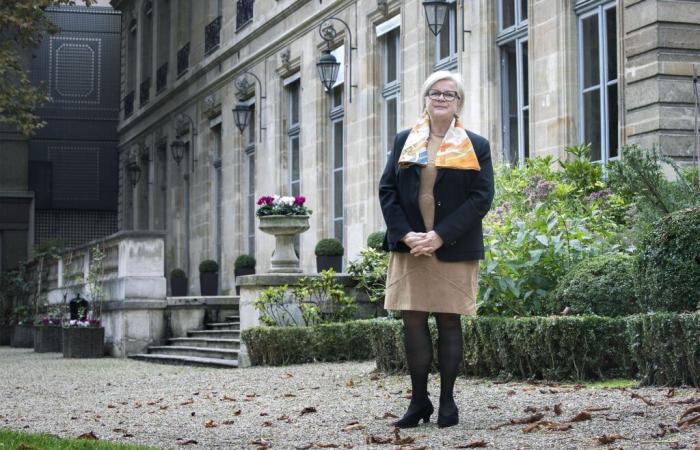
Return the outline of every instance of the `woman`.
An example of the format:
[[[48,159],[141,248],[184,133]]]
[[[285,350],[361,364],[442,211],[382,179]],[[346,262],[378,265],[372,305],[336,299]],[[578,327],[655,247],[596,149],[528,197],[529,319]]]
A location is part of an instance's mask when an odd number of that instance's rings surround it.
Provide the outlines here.
[[[460,315],[474,315],[479,261],[484,258],[482,220],[491,206],[493,195],[493,174],[489,144],[486,139],[462,128],[458,115],[464,103],[464,90],[460,77],[447,71],[438,71],[429,76],[423,86],[424,112],[412,129],[402,131],[396,135],[393,148],[379,185],[380,202],[387,227],[384,248],[391,252],[386,286],[385,309],[402,311],[406,355],[411,377],[412,397],[407,413],[393,425],[404,428],[417,426],[421,418],[427,423],[434,409],[427,392],[428,375],[432,360],[432,344],[427,322],[429,313],[434,313],[438,328],[438,358],[441,381],[438,427],[446,427],[458,424],[458,409],[453,396],[454,385],[462,359],[463,346]]]

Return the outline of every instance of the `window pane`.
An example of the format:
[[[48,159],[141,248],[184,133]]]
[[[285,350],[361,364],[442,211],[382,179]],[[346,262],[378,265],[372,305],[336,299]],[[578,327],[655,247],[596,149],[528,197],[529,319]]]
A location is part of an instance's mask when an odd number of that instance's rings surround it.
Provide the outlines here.
[[[506,154],[510,163],[516,163],[518,152],[518,120],[517,83],[517,64],[514,41],[502,46],[503,72],[502,77],[502,86],[504,102],[503,120],[505,127],[505,132],[504,141],[507,147]]]
[[[340,241],[343,242],[343,221],[341,220],[337,220],[339,221],[334,221],[334,237]]]
[[[290,163],[291,169],[291,178],[292,182],[299,180],[300,176],[299,165],[299,138],[294,136],[291,140],[291,159]]]
[[[334,140],[334,168],[343,168],[343,121],[342,120],[334,122],[333,142]]]
[[[591,160],[596,161],[601,160],[601,134],[600,130],[601,126],[600,95],[600,90],[595,90],[583,94],[584,112],[584,121],[583,125],[584,131],[584,143],[591,143]]]
[[[617,88],[617,84],[608,85],[608,120],[607,127],[608,127],[609,157],[614,158],[618,156],[619,139],[618,138],[618,107]]]
[[[296,181],[292,183],[291,188],[291,195],[295,196],[300,195],[300,182],[298,181]],[[297,248],[297,253],[298,251],[298,242],[296,246]],[[298,235],[297,238],[298,240]]]
[[[386,35],[386,57],[385,59],[386,69],[384,73],[386,74],[385,84],[387,84],[397,80],[398,49],[398,42],[399,30],[395,29]]]
[[[451,8],[448,14],[447,21],[444,25],[441,31],[438,35],[438,51],[437,60],[440,61],[450,56],[450,38],[452,33],[450,24],[452,15]]]
[[[526,0],[520,0],[521,10],[521,21],[526,20],[528,17],[528,1]]]
[[[529,106],[529,89],[528,66],[528,41],[521,42],[522,68],[522,83],[521,88],[523,93],[522,102],[523,106]]]
[[[343,217],[343,171],[339,170],[334,172],[333,176],[334,178],[334,217]]]
[[[515,25],[515,1],[519,0],[501,0],[501,19],[502,29],[505,29]]]
[[[607,80],[610,81],[618,79],[617,72],[617,36],[616,15],[616,11],[614,8],[607,11],[606,16],[607,49]]]
[[[526,108],[523,112],[523,150],[524,158],[530,158],[529,147],[529,108]]]
[[[332,95],[332,107],[337,107],[342,106],[343,102],[343,84],[341,84],[333,88]]]
[[[291,126],[297,124],[299,121],[299,81],[292,83],[289,87],[289,100],[290,110],[289,125]]]
[[[397,132],[397,123],[398,111],[397,98],[393,97],[386,100],[386,118],[387,122],[386,137],[387,141],[386,144],[386,151],[390,152],[392,148],[394,139]]]
[[[598,23],[598,16],[594,15],[582,20],[582,35],[583,39],[582,46],[583,65],[582,69],[583,73],[583,88],[599,85],[599,46]]]

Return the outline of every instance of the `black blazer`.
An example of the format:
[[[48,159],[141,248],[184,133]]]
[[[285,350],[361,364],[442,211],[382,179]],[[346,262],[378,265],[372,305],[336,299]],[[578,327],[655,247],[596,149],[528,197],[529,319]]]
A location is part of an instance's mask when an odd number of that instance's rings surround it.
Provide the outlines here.
[[[463,261],[484,259],[482,220],[491,206],[494,194],[493,172],[489,142],[484,138],[471,132],[467,131],[476,153],[482,171],[451,169],[439,169],[433,192],[435,203],[434,230],[444,241],[443,246],[436,251],[437,258],[443,261]],[[383,247],[387,251],[409,252],[409,247],[399,240],[409,232],[427,232],[420,212],[418,200],[420,177],[420,166],[414,165],[404,169],[399,168],[398,160],[410,130],[403,130],[396,135],[392,151],[379,184],[379,198],[387,229]]]

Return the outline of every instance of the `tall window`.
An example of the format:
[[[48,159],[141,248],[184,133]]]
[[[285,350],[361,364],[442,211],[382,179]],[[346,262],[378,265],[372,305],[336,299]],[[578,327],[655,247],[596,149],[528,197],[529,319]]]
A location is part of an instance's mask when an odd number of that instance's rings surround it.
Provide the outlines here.
[[[527,0],[499,0],[498,15],[499,30],[497,40],[500,52],[501,72],[502,126],[502,136],[504,155],[505,160],[512,164],[521,164],[529,155],[529,111],[530,107],[529,94],[527,23]]]
[[[253,18],[254,6],[254,0],[236,0],[236,26],[237,30],[241,28],[251,22]]]
[[[382,114],[383,146],[388,155],[391,151],[394,137],[398,130],[400,119],[399,109],[400,99],[400,28],[398,27],[400,23],[400,16],[395,17],[377,27],[377,33],[381,42],[382,91],[383,109]]]
[[[435,70],[452,70],[457,68],[457,29],[456,6],[454,1],[452,1],[448,10],[446,21],[436,39],[436,57]]]
[[[214,240],[214,249],[217,260],[220,266],[222,263],[222,230],[223,226],[222,205],[223,196],[222,163],[222,131],[221,124],[211,128],[211,135],[213,163],[215,174],[214,197],[215,195]],[[220,273],[225,272],[221,269]]]
[[[300,110],[299,106],[300,98],[300,83],[298,79],[287,86],[288,105],[287,124],[288,146],[287,144],[288,152],[289,184],[290,195],[300,195]]]
[[[332,89],[330,114],[331,132],[331,147],[330,151],[332,190],[332,216],[333,236],[343,243],[344,213],[344,115],[343,90],[343,85],[341,84]]]
[[[617,34],[615,2],[597,5],[594,9],[579,16],[579,67],[580,97],[580,137],[583,142],[591,144],[591,160],[604,162],[618,156],[619,137],[618,114]]]
[[[141,46],[142,50],[141,61],[141,81],[139,89],[139,104],[142,106],[149,102],[150,98],[151,79],[153,66],[153,2],[148,0],[143,3],[142,10],[142,41]]]
[[[255,120],[255,104],[249,105],[251,110],[250,117],[245,134],[245,145],[246,175],[245,183],[246,189],[245,193],[246,197],[246,214],[247,218],[246,233],[246,243],[247,253],[254,256],[255,252],[255,210],[256,206],[255,191],[255,131],[256,127]]]
[[[171,13],[170,8],[170,2],[173,0],[158,0],[157,7],[158,14],[157,31],[157,64],[156,81],[155,85],[157,94],[164,90],[167,85],[168,65],[169,59],[171,26],[170,17]]]

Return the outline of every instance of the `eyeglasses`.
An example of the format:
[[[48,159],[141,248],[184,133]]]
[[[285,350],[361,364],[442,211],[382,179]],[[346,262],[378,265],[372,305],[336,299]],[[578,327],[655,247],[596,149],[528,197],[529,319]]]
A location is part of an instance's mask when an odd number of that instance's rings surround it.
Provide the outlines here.
[[[442,92],[437,90],[428,90],[428,97],[432,100],[440,100],[441,98],[448,102],[452,102],[456,99],[460,98],[456,91],[446,91]]]

